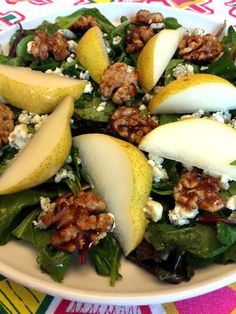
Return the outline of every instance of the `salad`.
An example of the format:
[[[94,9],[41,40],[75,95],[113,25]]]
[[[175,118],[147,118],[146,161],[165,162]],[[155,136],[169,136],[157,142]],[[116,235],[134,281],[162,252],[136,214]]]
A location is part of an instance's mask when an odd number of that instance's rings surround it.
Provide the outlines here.
[[[111,286],[115,285],[116,280],[123,280],[119,269],[122,255],[154,275],[159,280],[174,284],[190,280],[196,269],[215,263],[223,264],[236,262],[236,181],[229,175],[209,171],[210,167],[196,166],[186,154],[185,159],[170,157],[147,148],[145,140],[166,126],[174,126],[178,123],[206,122],[208,131],[209,120],[234,132],[236,127],[236,104],[223,94],[226,104],[219,108],[217,102],[207,101],[197,107],[193,104],[185,105],[182,97],[183,109],[173,106],[165,112],[164,91],[173,90],[187,79],[187,87],[199,80],[209,83],[208,79],[213,77],[222,86],[228,85],[233,96],[236,79],[236,33],[233,27],[229,27],[226,35],[222,35],[225,25],[215,34],[205,34],[202,29],[186,30],[174,17],[164,17],[161,13],[141,10],[133,17],[121,16],[119,25],[115,26],[95,8],[83,8],[66,17],[58,17],[55,23],[44,22],[35,29],[23,29],[21,25],[10,40],[9,55],[0,54],[0,78],[1,82],[0,127],[0,245],[16,240],[31,242],[37,254],[36,261],[41,269],[57,281],[61,282],[74,258],[79,258],[78,264],[84,264],[89,258],[99,275],[109,276]],[[84,83],[83,92],[75,100],[73,112],[69,120],[70,131],[74,139],[67,152],[55,172],[42,182],[35,184],[36,180],[29,187],[1,193],[1,181],[19,156],[23,155],[29,145],[56,112],[29,107],[31,99],[19,100],[8,95],[6,91],[12,83],[13,79],[6,80],[2,70],[11,67],[18,71],[23,67],[49,74],[54,78],[80,80]],[[93,176],[87,162],[86,148],[80,142],[85,137],[88,147],[93,136],[97,136],[94,143],[104,136],[117,143],[127,143],[127,153],[132,163],[131,152],[143,150],[141,167],[152,175],[147,175],[144,196],[136,205],[145,221],[142,236],[131,249],[127,249],[117,231],[119,213],[110,209]],[[160,57],[165,66],[158,76],[150,72],[146,75],[149,57],[153,49],[152,44],[160,49]],[[173,53],[167,58],[162,57],[168,53],[163,49],[163,43],[170,47]],[[164,36],[175,36],[170,40],[160,40],[164,30]],[[89,55],[93,49],[103,55]],[[138,216],[137,211],[132,218],[134,222]],[[230,166],[235,166],[235,157]],[[98,51],[94,48],[98,41]],[[114,176],[114,185],[118,182]]]

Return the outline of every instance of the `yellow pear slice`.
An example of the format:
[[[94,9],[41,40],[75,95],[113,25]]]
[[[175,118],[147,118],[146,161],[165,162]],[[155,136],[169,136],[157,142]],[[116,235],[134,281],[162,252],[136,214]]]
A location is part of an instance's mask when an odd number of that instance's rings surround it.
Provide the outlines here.
[[[169,62],[173,56],[177,49],[179,43],[184,34],[185,28],[181,27],[176,30],[166,29],[161,31],[150,39],[141,51],[137,61],[137,68],[140,74],[140,78],[139,79],[142,86],[146,92],[149,92],[156,84],[165,70]]]
[[[31,70],[30,68],[16,67],[4,65],[0,65],[0,96],[16,107],[31,112],[39,113],[39,114],[52,112],[58,104],[68,95],[72,96],[74,100],[79,99],[82,94],[87,83],[86,81],[55,75],[45,73],[38,71]]]
[[[139,148],[145,152],[154,153],[162,157],[173,160],[205,170],[214,175],[226,175],[232,180],[236,180],[236,166],[230,165],[236,158],[236,130],[222,123],[206,118],[193,118],[166,124],[158,127],[143,137],[140,143]]]
[[[79,154],[82,161],[82,164],[90,179],[91,183],[106,204],[107,211],[112,213],[115,217],[115,232],[126,255],[136,247],[142,240],[144,235],[146,224],[146,219],[143,210],[148,198],[150,192],[152,180],[152,172],[146,158],[143,153],[139,151],[136,147],[126,142],[119,140],[107,135],[97,134],[87,134],[79,136],[73,138],[73,145],[79,149]]]
[[[159,90],[149,102],[149,109],[152,114],[165,113],[193,113],[199,109],[203,109],[206,112],[221,110],[224,111],[236,108],[236,89],[233,84],[222,78],[211,74],[195,74],[190,76],[186,76],[173,81]]]
[[[44,182],[54,175],[63,164],[68,156],[71,146],[72,140],[70,128],[70,119],[74,109],[73,97],[68,96],[61,102],[47,119],[41,127],[35,134],[31,140],[14,158],[0,177],[0,195],[18,192],[38,185]]]
[[[95,82],[99,83],[104,70],[108,67],[110,63],[105,43],[102,32],[99,27],[95,26],[87,31],[80,40],[76,48],[76,55],[78,60],[83,67],[88,70],[92,78]]]

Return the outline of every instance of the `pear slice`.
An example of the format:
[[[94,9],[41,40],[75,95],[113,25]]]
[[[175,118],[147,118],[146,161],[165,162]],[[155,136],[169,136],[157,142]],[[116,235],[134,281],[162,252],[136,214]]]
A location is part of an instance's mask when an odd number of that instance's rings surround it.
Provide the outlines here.
[[[185,30],[182,26],[176,30],[169,29],[165,29],[161,31],[150,39],[141,51],[137,61],[137,68],[140,74],[140,82],[145,91],[148,92],[154,87],[160,78],[177,49],[179,43],[184,34]]]
[[[136,147],[126,142],[119,140],[107,135],[97,134],[88,134],[79,136],[73,138],[73,145],[79,149],[79,154],[84,168],[90,179],[91,183],[106,204],[107,211],[111,212],[115,217],[115,232],[126,255],[136,247],[142,240],[144,235],[146,224],[146,219],[143,210],[148,198],[151,189],[152,177],[152,172],[146,158],[143,153],[139,151]]]
[[[104,70],[108,67],[110,63],[105,43],[102,32],[99,27],[95,26],[87,31],[80,40],[76,48],[76,53],[77,59],[84,68],[88,70],[92,78],[95,82],[99,83]]]
[[[236,90],[235,86],[223,78],[209,74],[194,74],[194,75],[182,77],[168,84],[157,92],[152,98],[149,103],[149,109],[152,114],[179,113],[192,113],[196,111],[200,108],[207,112],[221,110],[225,111],[236,108]]]
[[[39,113],[39,114],[52,112],[57,105],[68,95],[72,96],[75,100],[79,99],[83,92],[88,81],[78,80],[56,75],[49,74],[38,71],[31,70],[30,68],[16,67],[4,65],[0,65],[0,96],[16,107],[31,112]]]
[[[70,125],[70,121],[74,108],[73,97],[68,96],[61,102],[47,119],[41,127],[35,134],[31,140],[14,158],[0,177],[0,195],[14,193],[36,186],[44,182],[54,175],[63,164],[68,156],[70,151],[72,140]]]
[[[166,124],[158,127],[143,137],[138,148],[146,152],[153,153],[165,158],[178,161],[182,163],[200,168],[214,175],[226,175],[232,180],[236,180],[236,166],[231,165],[232,162],[236,160],[236,130],[224,124],[208,118],[193,118]]]

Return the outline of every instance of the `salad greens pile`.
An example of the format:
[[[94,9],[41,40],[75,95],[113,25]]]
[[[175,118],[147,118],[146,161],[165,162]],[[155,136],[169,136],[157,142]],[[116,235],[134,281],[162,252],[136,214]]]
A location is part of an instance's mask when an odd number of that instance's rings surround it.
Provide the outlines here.
[[[168,180],[153,181],[151,195],[152,199],[162,204],[164,210],[161,220],[157,222],[149,221],[145,237],[142,242],[127,258],[154,274],[160,280],[172,283],[176,283],[189,280],[193,275],[195,269],[214,263],[224,264],[236,261],[236,212],[225,208],[213,214],[204,212],[199,216],[191,220],[188,225],[180,226],[172,225],[169,220],[168,213],[174,206],[173,189],[180,177],[186,170],[179,162],[165,159],[162,165],[168,175]],[[18,239],[30,242],[35,247],[37,254],[37,262],[43,271],[48,273],[55,281],[61,281],[73,258],[78,258],[77,253],[71,253],[56,249],[50,244],[50,238],[55,228],[41,229],[34,223],[41,213],[40,197],[48,197],[52,200],[68,191],[76,195],[83,183],[88,181],[82,166],[78,162],[79,158],[78,151],[72,147],[70,155],[72,160],[62,167],[73,174],[76,179],[64,178],[59,183],[55,183],[54,177],[38,187],[14,194],[0,196],[0,244],[3,245],[12,240]],[[89,15],[94,17],[101,27],[109,52],[109,56],[111,63],[121,62],[136,67],[138,53],[130,54],[125,53],[125,35],[135,27],[129,17],[121,16],[119,25],[115,26],[95,8],[83,8],[68,16],[57,18],[55,23],[44,22],[35,29],[23,29],[21,24],[10,40],[10,48],[8,56],[0,54],[0,64],[28,67],[32,69],[44,72],[48,70],[54,71],[59,67],[62,74],[80,79],[86,70],[75,60],[56,61],[51,55],[47,60],[38,60],[27,51],[27,44],[32,41],[37,30],[44,31],[51,35],[62,29],[69,29],[79,17]],[[85,93],[75,104],[75,109],[71,123],[72,136],[87,133],[101,133],[108,134],[107,126],[110,116],[116,109],[114,104],[109,99],[103,111],[95,110],[103,100],[99,92],[99,86],[90,78],[93,89],[91,93]],[[170,62],[158,83],[159,86],[164,86],[174,80],[173,69],[180,64],[192,64],[195,73],[209,73],[225,78],[236,86],[236,32],[233,27],[229,27],[227,34],[221,40],[223,51],[222,55],[215,61],[209,64],[199,64],[185,61],[176,54]],[[96,245],[88,251],[88,257],[92,262],[98,274],[110,277],[110,283],[113,287],[122,276],[119,272],[122,253],[119,243],[111,232]],[[18,151],[7,143],[0,151],[0,174],[4,172],[5,167]],[[176,121],[181,117],[177,114],[162,114],[156,117],[160,125]],[[230,182],[227,189],[222,189],[221,194],[225,199],[236,194],[236,182]],[[176,29],[181,26],[175,18],[165,16],[163,28]],[[140,87],[137,96],[126,105],[131,106],[135,103],[139,106],[143,104],[145,96],[144,92]],[[8,104],[14,112],[16,121],[22,111]],[[81,263],[85,262],[85,256],[79,251],[79,259]],[[232,119],[236,118],[236,110],[231,110]],[[77,33],[75,41],[79,41],[82,35]],[[118,43],[115,39],[118,35],[120,39]],[[148,113],[147,106],[143,113]],[[155,33],[161,30],[155,28]]]

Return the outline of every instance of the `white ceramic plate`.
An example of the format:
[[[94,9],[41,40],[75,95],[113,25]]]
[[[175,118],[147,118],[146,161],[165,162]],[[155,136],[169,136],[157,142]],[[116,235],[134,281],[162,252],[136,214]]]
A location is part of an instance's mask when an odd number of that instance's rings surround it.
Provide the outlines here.
[[[7,277],[24,285],[49,294],[73,300],[107,304],[131,304],[135,305],[161,303],[169,302],[188,298],[209,292],[236,281],[236,269],[235,264],[225,265],[227,266],[215,265],[196,271],[196,274],[190,282],[177,285],[172,285],[158,282],[154,277],[148,274],[128,261],[123,260],[121,270],[123,279],[116,283],[115,287],[110,287],[108,278],[98,276],[93,268],[89,265],[81,266],[73,265],[65,277],[63,283],[56,283],[47,275],[42,273],[35,262],[36,254],[33,248],[27,244],[19,241],[20,242],[12,242],[4,246],[0,246],[0,272]],[[122,4],[115,3],[111,4],[97,5],[101,12],[113,21],[118,21],[120,16],[125,15],[134,15],[140,8],[146,8],[152,11],[160,11],[166,16],[174,16],[186,27],[200,27],[210,32],[216,30],[222,22],[213,20],[206,17],[182,10],[173,9],[155,5],[139,4]],[[33,27],[39,24],[43,19],[47,19],[51,21],[58,15],[66,15],[71,13],[72,9],[66,11],[56,12],[53,16],[41,17],[36,20],[30,21],[24,24],[24,27]],[[0,42],[6,47],[9,37],[15,30],[14,28],[5,32],[0,35]]]

